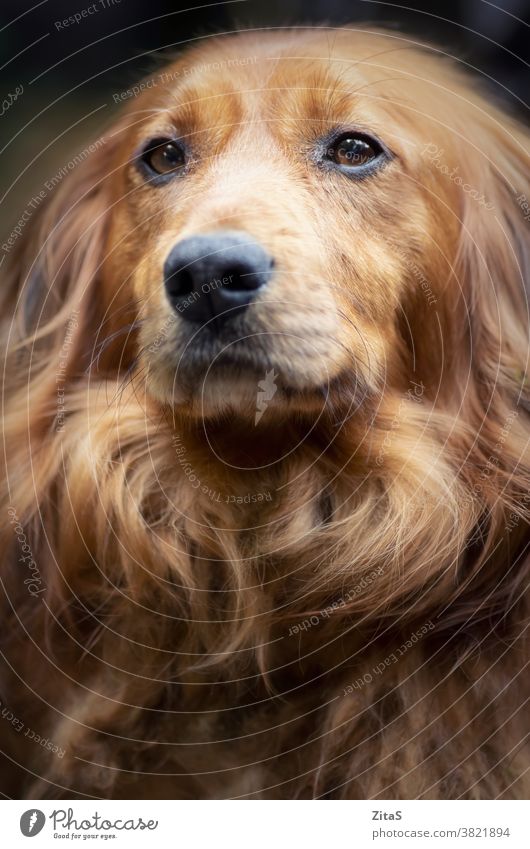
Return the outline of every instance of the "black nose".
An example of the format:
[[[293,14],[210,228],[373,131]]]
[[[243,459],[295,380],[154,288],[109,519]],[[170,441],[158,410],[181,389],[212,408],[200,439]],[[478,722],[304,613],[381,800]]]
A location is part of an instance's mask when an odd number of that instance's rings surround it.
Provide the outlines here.
[[[165,285],[169,299],[182,318],[196,322],[207,322],[214,318],[210,325],[216,326],[220,320],[228,319],[247,307],[262,286],[266,284],[272,273],[273,260],[265,250],[247,233],[226,230],[204,235],[195,236],[185,239],[174,246],[166,260],[164,267]]]

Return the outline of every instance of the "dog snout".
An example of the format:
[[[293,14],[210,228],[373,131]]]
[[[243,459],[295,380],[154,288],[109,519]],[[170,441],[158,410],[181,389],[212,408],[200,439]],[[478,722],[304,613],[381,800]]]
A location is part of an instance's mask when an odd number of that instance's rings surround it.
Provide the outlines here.
[[[247,233],[227,230],[187,238],[176,244],[169,253],[164,266],[165,289],[171,304],[185,320],[195,322],[211,322],[211,327],[217,327],[219,320],[229,319],[246,308],[254,299],[259,291],[270,279],[274,262],[268,252]]]

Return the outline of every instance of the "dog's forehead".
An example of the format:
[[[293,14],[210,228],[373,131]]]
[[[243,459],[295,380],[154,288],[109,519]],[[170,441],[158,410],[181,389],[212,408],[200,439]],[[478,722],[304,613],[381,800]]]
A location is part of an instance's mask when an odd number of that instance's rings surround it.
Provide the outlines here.
[[[243,33],[239,35],[207,38],[161,69],[150,84],[143,83],[139,102],[131,100],[125,114],[133,130],[134,146],[138,148],[149,137],[179,136],[188,138],[196,149],[207,146],[210,154],[221,153],[232,140],[237,144],[242,136],[265,149],[273,137],[282,147],[309,144],[340,127],[355,126],[380,137],[390,148],[405,154],[416,139],[444,137],[443,126],[451,126],[455,113],[450,91],[459,89],[460,81],[435,52],[397,34],[373,33],[362,30],[312,31],[306,32]]]
[[[220,124],[224,118],[230,121],[248,121],[250,115],[278,114],[284,111],[292,117],[316,117],[348,115],[358,101],[357,93],[366,85],[388,76],[386,69],[369,60],[394,49],[395,45],[382,37],[348,33],[320,34],[314,32],[304,35],[248,34],[222,39],[213,39],[187,52],[160,75],[165,85],[157,87],[156,98],[159,108],[168,110],[191,130],[200,125]]]

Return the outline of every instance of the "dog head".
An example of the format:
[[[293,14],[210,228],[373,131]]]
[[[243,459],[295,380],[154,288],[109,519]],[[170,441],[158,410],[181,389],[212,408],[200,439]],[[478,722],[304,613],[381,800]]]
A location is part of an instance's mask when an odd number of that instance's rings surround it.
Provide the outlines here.
[[[497,381],[500,368],[513,393],[522,364],[516,352],[525,341],[527,222],[520,198],[528,197],[523,135],[514,122],[486,105],[456,68],[432,49],[419,49],[400,36],[343,29],[330,35],[323,31],[253,34],[208,40],[153,77],[114,98],[127,101],[122,114],[99,146],[53,194],[41,221],[37,260],[22,264],[22,300],[40,335],[61,328],[77,303],[79,352],[115,370],[129,365],[143,375],[147,395],[196,417],[231,411],[254,419],[259,392],[268,404],[267,418],[340,407],[348,416],[365,405],[379,404],[386,391],[406,391],[412,381],[443,403],[464,401],[479,373]]]

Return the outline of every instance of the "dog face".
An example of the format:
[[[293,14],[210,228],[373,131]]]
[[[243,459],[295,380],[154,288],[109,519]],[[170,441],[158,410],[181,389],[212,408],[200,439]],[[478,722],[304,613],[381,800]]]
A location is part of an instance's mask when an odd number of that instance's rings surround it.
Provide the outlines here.
[[[276,411],[284,405],[318,408],[346,375],[355,400],[397,379],[408,349],[399,334],[400,309],[406,297],[426,301],[417,280],[440,280],[440,266],[448,277],[458,223],[446,213],[456,205],[454,184],[433,172],[421,151],[427,144],[444,146],[449,156],[442,102],[440,127],[431,120],[426,104],[433,85],[416,80],[410,52],[389,48],[388,39],[340,33],[330,55],[324,34],[307,36],[258,38],[248,35],[205,46],[173,65],[130,106],[115,165],[114,192],[117,202],[113,213],[106,284],[114,293],[117,285],[135,293],[141,319],[140,362],[149,375],[148,391],[164,402],[186,405],[203,415],[227,406],[254,413],[257,380],[269,373],[277,382]],[[389,52],[399,68],[393,75],[376,57]],[[403,95],[404,80],[417,99]],[[434,302],[437,283],[427,286]],[[425,191],[426,173],[435,190]]]

